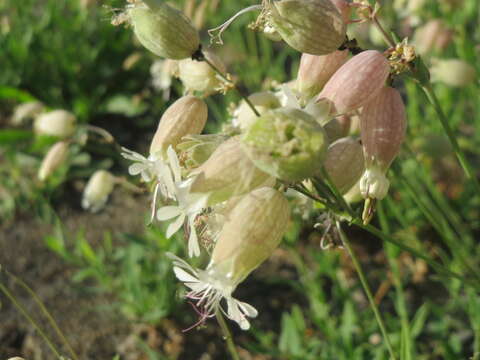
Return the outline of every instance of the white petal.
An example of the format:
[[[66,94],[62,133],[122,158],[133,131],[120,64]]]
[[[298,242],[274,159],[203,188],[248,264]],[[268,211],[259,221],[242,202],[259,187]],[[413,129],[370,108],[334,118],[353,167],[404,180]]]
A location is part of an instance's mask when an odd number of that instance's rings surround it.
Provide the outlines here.
[[[198,283],[199,281],[200,280],[196,278],[184,270],[178,267],[174,267],[173,269],[176,276],[179,280],[183,282]]]
[[[165,206],[159,209],[158,210],[156,215],[157,219],[157,220],[162,221],[168,220],[178,216],[182,213],[178,206]]]
[[[146,161],[146,158],[140,154],[126,148],[122,147],[123,152],[121,154],[124,158],[135,161],[143,162]]]
[[[167,148],[167,153],[169,160],[170,167],[173,173],[175,182],[180,182],[181,180],[181,170],[178,158],[176,153],[171,145]]]
[[[185,217],[183,214],[179,216],[177,220],[176,220],[168,226],[166,234],[166,237],[169,238],[174,234],[181,228],[184,223]]]
[[[147,166],[143,163],[141,163],[137,162],[129,166],[128,170],[129,174],[134,176],[139,174],[146,169]]]
[[[234,299],[244,314],[249,317],[255,318],[258,314],[258,312],[254,307],[247,303],[239,301]]]
[[[188,249],[189,257],[199,256],[200,254],[200,250],[198,241],[198,237],[193,223],[194,222],[189,220],[190,230],[190,235],[188,241]]]
[[[238,324],[242,330],[248,330],[250,327],[250,323],[242,313],[240,310],[236,300],[230,297],[226,298],[227,302],[228,309],[227,312],[227,316],[232,320],[238,323]]]

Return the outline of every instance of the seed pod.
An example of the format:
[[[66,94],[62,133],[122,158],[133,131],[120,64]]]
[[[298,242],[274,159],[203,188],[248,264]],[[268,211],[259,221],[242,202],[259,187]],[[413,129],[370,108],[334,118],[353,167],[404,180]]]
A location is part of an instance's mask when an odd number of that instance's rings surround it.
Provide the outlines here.
[[[164,155],[168,147],[171,145],[175,148],[184,136],[194,134],[200,134],[205,126],[208,116],[208,108],[204,101],[194,96],[187,95],[174,102],[164,113],[161,118],[156,132],[150,146],[150,155],[160,154]]]
[[[317,101],[329,101],[332,105],[332,113],[337,114],[345,114],[359,108],[375,97],[384,86],[390,70],[389,64],[386,58],[379,52],[375,50],[366,50],[355,56],[348,61],[332,76],[318,96]]]
[[[38,173],[38,179],[41,181],[45,181],[65,160],[67,156],[68,152],[68,142],[64,141],[61,141],[56,143],[51,147],[42,161]]]
[[[19,126],[24,124],[32,120],[36,116],[40,114],[44,110],[44,106],[42,103],[34,101],[36,102],[29,102],[18,105],[15,109],[10,121],[10,124],[14,126]]]
[[[133,27],[134,32],[141,44],[150,51],[161,57],[177,60],[184,59],[192,56],[198,50],[200,42],[198,33],[188,18],[178,10],[172,7],[162,0],[143,0],[148,5],[142,4],[135,5],[127,9],[127,15]]]
[[[273,27],[280,35],[286,43],[296,50],[305,53],[316,55],[326,55],[338,49],[345,40],[346,36],[346,25],[336,7],[328,0],[280,0],[282,1],[268,2],[266,5],[268,12],[267,19],[267,23]]]
[[[204,61],[199,61],[191,59],[185,59],[179,62],[179,77],[188,92],[193,91],[201,91],[205,96],[216,92],[222,87],[223,81],[212,68],[211,66]],[[213,53],[205,50],[204,54],[206,58],[218,69],[223,73],[226,73],[226,68],[222,61]]]
[[[254,105],[256,110],[261,114],[265,113],[268,109],[274,109],[280,107],[280,102],[278,98],[271,92],[265,91],[251,94],[248,98],[253,105]],[[235,120],[239,127],[243,130],[247,129],[255,120],[257,116],[253,111],[249,105],[243,100],[237,109],[236,109],[234,114]]]
[[[271,255],[278,245],[287,229],[290,217],[290,209],[289,204],[285,197],[278,191],[268,187],[261,187],[244,196],[229,214],[227,219],[220,233],[211,257],[211,261],[207,269],[213,269],[220,273],[227,274],[235,286],[242,281],[256,268]]]
[[[230,138],[216,149],[207,161],[192,173],[196,176],[190,188],[190,193],[211,193],[208,200],[209,206],[224,201],[232,197],[244,194],[260,186],[270,179],[269,175],[257,168],[247,155],[243,149],[238,138]]]
[[[461,87],[466,86],[474,82],[477,79],[475,67],[464,61],[459,59],[448,59],[444,60],[440,60],[432,61],[431,74],[432,82],[440,82],[453,87]]]
[[[322,163],[328,144],[327,136],[324,130],[315,120],[312,116],[301,110],[290,108],[281,108],[266,112],[255,120],[242,137],[242,142],[249,157],[259,168],[277,178],[288,181],[298,181],[312,176],[318,169],[317,165]]]
[[[338,51],[338,50],[326,55],[319,56],[307,54],[302,54],[296,82],[296,88],[298,92],[300,92],[302,100],[305,103],[319,93],[333,74],[344,64],[348,57],[348,50]]]
[[[91,176],[84,190],[82,200],[82,206],[83,208],[92,212],[96,212],[103,208],[108,198],[114,187],[115,181],[114,177],[110,172],[103,170],[98,170]]]
[[[453,32],[447,27],[445,25],[441,19],[432,19],[422,26],[416,29],[413,40],[413,44],[417,53],[423,56],[428,56],[433,51],[439,51],[445,49],[451,41],[453,37]]]
[[[70,136],[74,133],[75,129],[76,117],[71,113],[67,111],[63,110],[55,110],[50,112],[42,114],[37,117],[34,122],[34,130],[36,134],[55,136],[62,138],[65,138]]]
[[[325,170],[341,194],[345,194],[358,182],[364,171],[364,160],[362,148],[358,140],[349,137],[345,137],[336,141],[329,146],[324,163]]]
[[[361,137],[364,151],[365,165],[367,170],[361,180],[360,186],[362,194],[366,197],[381,199],[385,196],[388,190],[388,181],[385,176],[385,174],[391,163],[397,155],[405,136],[406,124],[406,117],[404,104],[399,92],[391,87],[384,87],[376,97],[364,106],[360,117]]]

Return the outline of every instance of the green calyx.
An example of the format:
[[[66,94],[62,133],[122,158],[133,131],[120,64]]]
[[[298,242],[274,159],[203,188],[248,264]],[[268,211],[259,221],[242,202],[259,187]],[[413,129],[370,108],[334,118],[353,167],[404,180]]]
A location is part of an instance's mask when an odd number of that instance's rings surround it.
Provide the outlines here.
[[[256,166],[273,176],[286,181],[299,181],[314,175],[322,164],[328,144],[327,136],[323,128],[317,123],[313,117],[303,111],[291,108],[283,108],[268,111],[258,118],[247,130],[241,140],[247,153]]]

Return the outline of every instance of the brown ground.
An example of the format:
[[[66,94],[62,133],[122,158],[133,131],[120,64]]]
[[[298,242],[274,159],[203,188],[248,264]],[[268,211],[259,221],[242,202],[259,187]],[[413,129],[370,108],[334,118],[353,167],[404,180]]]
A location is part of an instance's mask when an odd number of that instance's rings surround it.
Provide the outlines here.
[[[15,220],[0,226],[0,266],[19,277],[32,288],[49,310],[71,343],[80,359],[109,360],[116,354],[122,354],[121,359],[130,360],[150,359],[138,348],[136,339],[141,338],[159,353],[163,355],[160,359],[203,360],[228,359],[217,324],[211,319],[206,327],[183,334],[181,330],[189,325],[173,318],[164,320],[156,326],[130,323],[111,309],[112,295],[87,292],[85,286],[73,283],[71,278],[75,272],[75,268],[48,249],[43,240],[45,235],[52,234],[52,226],[39,222],[38,217],[18,214]],[[108,207],[96,215],[82,211],[77,204],[79,199],[74,199],[71,204],[63,204],[57,212],[71,235],[84,228],[86,237],[93,246],[101,241],[104,231],[109,230],[114,235],[122,232],[139,233],[143,231],[147,200],[145,197],[133,197],[120,189],[115,191],[109,202]],[[27,360],[48,360],[56,358],[30,324],[4,295],[0,293],[0,360],[15,356],[22,356]],[[247,299],[262,311],[258,322],[278,326],[282,311],[292,294],[285,293],[281,287],[269,287],[271,304],[267,305],[265,295],[261,290],[265,287],[253,277],[244,288],[249,293],[242,293],[238,296]],[[15,295],[46,332],[62,353],[68,355],[60,340],[50,328],[30,295],[14,283],[12,279],[2,274],[0,279]],[[249,341],[248,335],[232,326],[238,345]],[[269,360],[262,356],[253,357],[246,350],[240,349],[243,360]],[[189,305],[184,305],[180,311],[192,311]],[[271,308],[267,313],[264,308]]]

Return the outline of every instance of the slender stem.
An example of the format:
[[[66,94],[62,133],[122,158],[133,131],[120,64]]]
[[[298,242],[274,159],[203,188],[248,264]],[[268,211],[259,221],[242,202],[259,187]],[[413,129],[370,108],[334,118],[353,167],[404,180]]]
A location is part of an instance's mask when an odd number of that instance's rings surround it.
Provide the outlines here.
[[[240,360],[240,358],[236,349],[231,333],[227,324],[220,310],[218,309],[217,308],[216,314],[216,318],[222,330],[224,339],[225,340],[227,344],[227,348],[233,360]]]
[[[344,245],[348,252],[351,258],[359,277],[365,292],[367,296],[376,319],[385,340],[390,356],[392,360],[396,360],[396,356],[391,343],[383,320],[376,304],[368,283],[362,268],[351,246],[348,238],[345,234],[341,228],[340,223],[337,221],[336,225],[340,236]]]
[[[53,317],[42,302],[37,295],[24,281],[7,271],[4,272],[9,276],[16,282],[24,289],[26,290],[40,308],[42,312],[48,320],[51,325],[54,329],[57,334],[63,342],[67,348],[71,355],[74,360],[78,360],[78,357],[72,347],[68,340],[60,329],[57,323]]]
[[[22,314],[34,327],[58,359],[62,360],[63,358],[57,350],[53,344],[41,328],[37,323],[28,313],[24,307],[19,303],[15,297],[4,285],[0,283],[0,289],[5,295]]]
[[[474,280],[465,277],[457,273],[450,270],[443,265],[433,260],[429,257],[423,254],[417,250],[396,240],[392,237],[384,233],[375,227],[371,225],[364,225],[362,221],[356,218],[353,222],[355,225],[369,232],[377,237],[382,240],[390,243],[395,245],[399,248],[412,254],[419,258],[423,259],[426,262],[439,273],[442,273],[450,276],[469,284],[478,290],[480,289],[479,284]]]
[[[396,240],[391,236],[384,233],[372,225],[364,225],[362,220],[353,212],[350,215],[352,216],[351,223],[369,232],[381,240],[392,244],[399,248],[412,254],[417,257],[422,259],[435,269],[439,273],[455,278],[462,281],[480,291],[480,285],[474,280],[470,279],[450,270],[443,265],[433,260],[419,251],[401,242]],[[301,193],[313,200],[318,201],[314,195],[306,191],[301,191]],[[337,213],[338,209],[332,208],[329,203],[320,202],[330,210]],[[299,191],[298,189],[294,188],[295,190]]]
[[[243,93],[234,82],[233,82],[219,69],[210,61],[204,56],[203,55],[201,60],[206,62],[223,80],[233,85],[233,86],[241,97],[242,97],[257,117],[261,116],[260,115],[260,114],[255,107],[248,97],[248,96]]]
[[[421,85],[422,89],[433,106],[439,118],[443,128],[448,137],[450,142],[457,157],[468,179],[472,181],[478,194],[480,194],[480,184],[471,166],[467,160],[457,141],[452,129],[449,124],[448,120],[441,107],[437,97],[430,83],[423,85]]]
[[[374,25],[375,25],[382,35],[385,41],[389,46],[394,47],[396,46],[396,44],[392,37],[391,37],[383,27],[379,21],[376,15],[373,15],[371,19]]]

